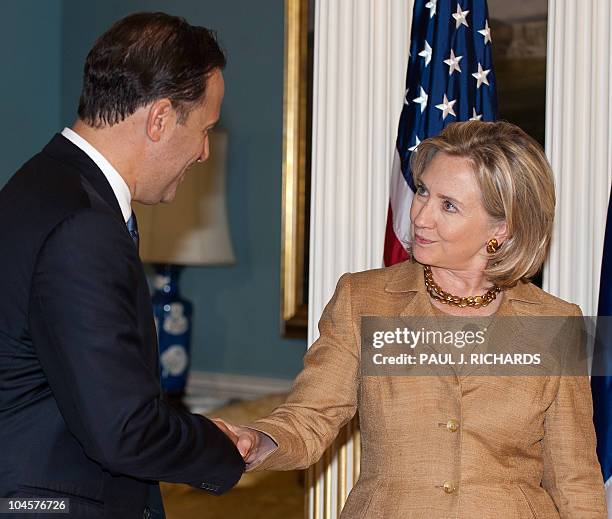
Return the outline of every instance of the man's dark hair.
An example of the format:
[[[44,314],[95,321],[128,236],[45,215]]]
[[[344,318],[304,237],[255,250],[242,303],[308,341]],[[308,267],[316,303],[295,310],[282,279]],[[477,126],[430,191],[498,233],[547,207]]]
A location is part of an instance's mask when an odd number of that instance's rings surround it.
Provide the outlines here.
[[[78,116],[89,125],[99,127],[116,124],[132,114],[138,109],[158,99],[168,98],[177,112],[179,123],[184,123],[191,109],[205,98],[206,83],[205,78],[216,69],[223,69],[226,62],[224,54],[217,42],[215,33],[203,27],[190,25],[185,19],[158,12],[154,13],[135,13],[120,20],[98,38],[87,57],[84,68],[83,86],[78,109]]]

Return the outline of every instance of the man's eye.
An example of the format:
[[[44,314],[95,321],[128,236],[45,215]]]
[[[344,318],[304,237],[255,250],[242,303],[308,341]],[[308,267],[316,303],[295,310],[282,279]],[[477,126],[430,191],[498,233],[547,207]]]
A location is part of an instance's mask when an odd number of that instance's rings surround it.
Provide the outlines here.
[[[416,193],[419,195],[423,196],[427,195],[427,191],[425,187],[423,185],[419,184],[416,188]]]

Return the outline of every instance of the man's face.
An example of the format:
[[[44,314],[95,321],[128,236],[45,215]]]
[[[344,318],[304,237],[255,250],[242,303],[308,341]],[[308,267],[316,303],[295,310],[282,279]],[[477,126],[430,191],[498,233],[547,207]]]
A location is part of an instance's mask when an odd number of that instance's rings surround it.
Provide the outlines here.
[[[141,200],[145,203],[171,202],[175,197],[178,186],[182,181],[188,167],[198,161],[206,161],[209,155],[209,132],[219,119],[220,109],[224,94],[224,81],[221,71],[217,69],[208,76],[204,102],[193,107],[189,113],[185,122],[180,125],[175,119],[168,131],[167,137],[160,142],[158,151],[147,182],[147,200]]]

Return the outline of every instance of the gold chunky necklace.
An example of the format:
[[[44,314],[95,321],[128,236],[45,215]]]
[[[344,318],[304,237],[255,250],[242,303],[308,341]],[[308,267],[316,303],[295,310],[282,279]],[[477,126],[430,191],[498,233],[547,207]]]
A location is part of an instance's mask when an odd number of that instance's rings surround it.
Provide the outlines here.
[[[503,289],[498,286],[494,286],[481,296],[477,296],[461,297],[453,295],[441,289],[434,280],[430,265],[424,265],[424,280],[426,288],[432,298],[444,304],[460,307],[476,307],[474,308],[484,307],[496,299],[497,294]]]

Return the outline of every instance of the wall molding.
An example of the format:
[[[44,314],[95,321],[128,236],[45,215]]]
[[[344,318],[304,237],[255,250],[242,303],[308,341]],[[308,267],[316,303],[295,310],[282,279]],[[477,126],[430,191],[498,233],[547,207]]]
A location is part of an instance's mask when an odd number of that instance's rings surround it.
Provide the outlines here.
[[[220,399],[233,399],[252,400],[266,395],[284,393],[289,392],[292,384],[291,380],[244,375],[220,373],[201,371],[191,371],[186,389],[187,397],[197,397],[202,396]]]

